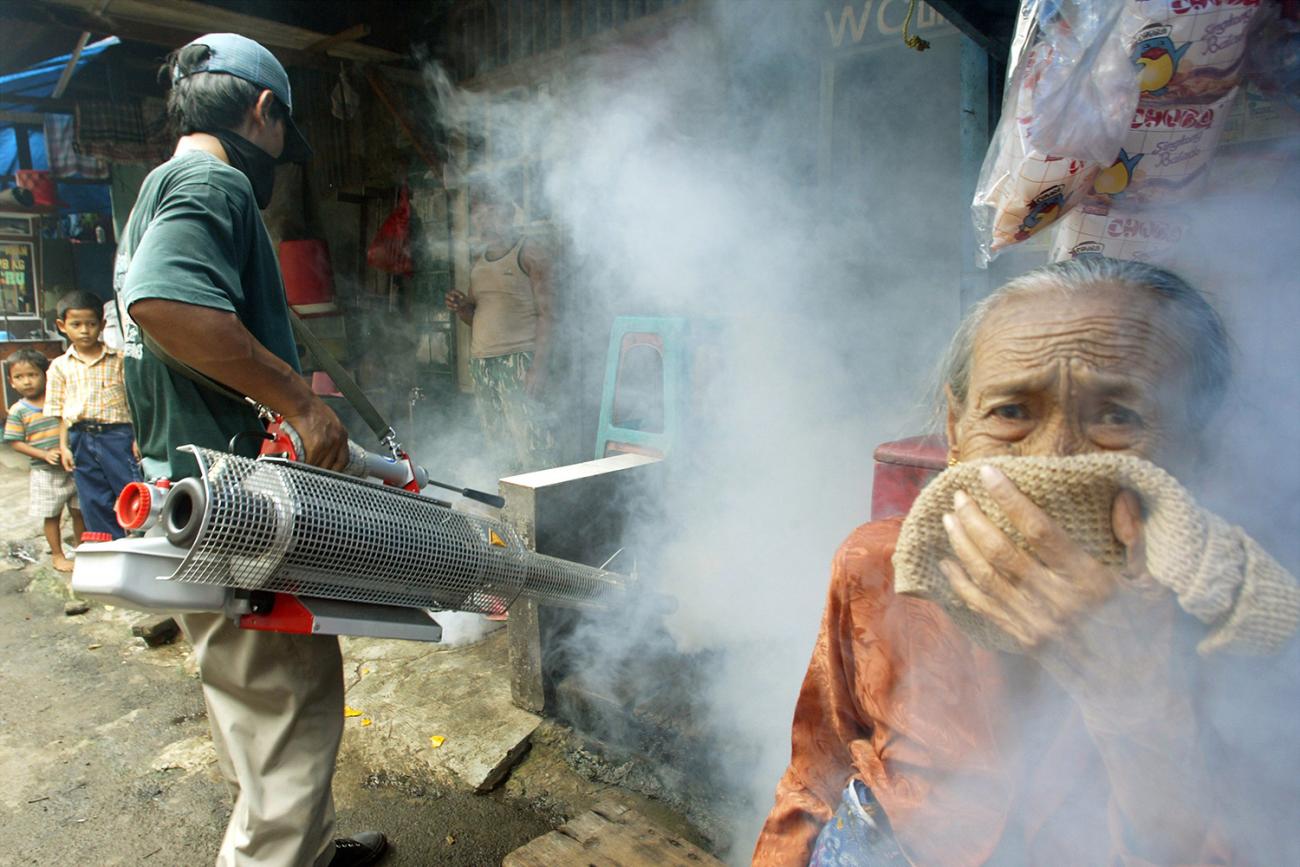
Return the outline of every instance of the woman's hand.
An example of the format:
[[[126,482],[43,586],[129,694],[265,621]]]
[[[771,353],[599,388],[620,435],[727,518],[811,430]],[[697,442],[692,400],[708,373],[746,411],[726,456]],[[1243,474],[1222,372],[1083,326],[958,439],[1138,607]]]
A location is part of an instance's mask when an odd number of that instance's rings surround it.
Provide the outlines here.
[[[1212,812],[1205,801],[1207,787],[1185,667],[1175,649],[1176,606],[1171,593],[1152,580],[1146,570],[1139,502],[1130,491],[1120,492],[1112,507],[1112,529],[1127,551],[1125,568],[1115,570],[1090,557],[994,466],[981,468],[981,481],[1028,543],[1028,552],[1017,547],[966,494],[957,494],[954,513],[943,519],[959,563],[948,559],[940,565],[958,596],[972,609],[1008,631],[1074,700],[1107,768],[1111,788],[1137,854],[1154,863],[1198,863]]]
[[[952,512],[943,521],[958,561],[946,559],[939,564],[957,596],[970,608],[1003,629],[1042,664],[1079,703],[1088,717],[1121,713],[1127,717],[1137,711],[1134,700],[1164,703],[1173,687],[1171,665],[1175,608],[1170,594],[1146,573],[1139,502],[1131,492],[1122,491],[1112,506],[1112,526],[1127,555],[1123,570],[1112,569],[1087,553],[994,466],[981,468],[981,481],[1027,542],[1029,551],[1021,549],[985,515],[973,499],[959,491]]]

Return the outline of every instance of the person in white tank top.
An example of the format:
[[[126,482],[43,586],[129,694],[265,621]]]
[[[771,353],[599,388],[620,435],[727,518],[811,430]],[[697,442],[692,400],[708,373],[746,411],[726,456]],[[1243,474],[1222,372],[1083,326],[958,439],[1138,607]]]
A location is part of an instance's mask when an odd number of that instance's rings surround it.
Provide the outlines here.
[[[471,327],[470,371],[474,381],[476,404],[489,448],[500,452],[504,471],[514,473],[544,468],[553,461],[554,435],[541,416],[538,397],[543,393],[547,380],[553,321],[553,291],[550,263],[543,251],[514,225],[515,203],[507,198],[483,198],[472,206],[471,223],[484,248],[471,269],[468,294],[453,290],[446,295],[446,305]]]

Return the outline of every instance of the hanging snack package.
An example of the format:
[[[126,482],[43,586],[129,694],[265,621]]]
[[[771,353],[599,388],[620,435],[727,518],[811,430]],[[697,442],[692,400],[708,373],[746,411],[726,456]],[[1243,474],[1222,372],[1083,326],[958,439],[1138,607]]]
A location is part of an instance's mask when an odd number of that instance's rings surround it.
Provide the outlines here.
[[[1077,203],[1103,161],[1109,160],[1119,147],[1136,102],[1135,71],[1125,50],[1135,23],[1130,0],[1023,0],[1012,46],[1010,70],[1004,98],[1005,109],[986,154],[973,203],[981,266],[1008,246],[1027,239],[1053,223]]]
[[[1119,206],[1100,213],[1082,207],[1074,209],[1061,220],[1054,236],[1050,256],[1051,262],[1087,256],[1098,256],[1168,265],[1175,260],[1178,245],[1188,230],[1188,222],[1175,210],[1140,210]]]
[[[996,168],[997,182],[981,186],[975,201],[975,218],[980,247],[981,264],[986,264],[1005,248],[1028,239],[1052,225],[1078,203],[1091,186],[1099,165],[1089,161],[1048,157],[1022,156]]]
[[[1112,163],[1097,172],[1083,198],[1082,207],[1093,210],[1121,203],[1133,208],[1167,204],[1189,197],[1196,192],[1227,123],[1237,92],[1234,88],[1212,103],[1175,105],[1141,102],[1135,112],[1123,145]]]
[[[1169,263],[1189,225],[1177,205],[1199,191],[1237,95],[1251,27],[1261,0],[1129,0],[1141,22],[1131,39],[1130,57],[1138,75],[1139,102],[1116,156],[1095,173],[1077,208],[1060,223],[1053,240],[1051,259],[1057,260],[1087,255]]]
[[[1138,71],[1139,89],[1143,103],[1185,104],[1216,101],[1232,90],[1240,80],[1250,28],[1263,0],[1130,0],[1134,11],[1144,21],[1132,39],[1131,58]]]
[[[1213,152],[1245,62],[1248,37],[1262,0],[1098,0],[1092,3],[1024,0],[1013,46],[1004,113],[986,155],[973,204],[981,266],[1010,245],[1025,240],[1081,205],[1093,216],[1106,216],[1106,208],[1121,204],[1129,210],[1183,198],[1193,189]],[[1117,49],[1128,57],[1127,73],[1121,74],[1114,60]],[[1113,124],[1120,111],[1133,122]]]
[[[1088,189],[1082,193],[1079,205],[1061,221],[1052,242],[1051,261],[1091,254],[1146,261],[1167,262],[1186,226],[1174,206],[1198,192],[1238,91],[1232,90],[1211,104],[1173,106],[1150,104],[1143,99],[1135,113],[1123,145],[1113,163],[1095,173]]]

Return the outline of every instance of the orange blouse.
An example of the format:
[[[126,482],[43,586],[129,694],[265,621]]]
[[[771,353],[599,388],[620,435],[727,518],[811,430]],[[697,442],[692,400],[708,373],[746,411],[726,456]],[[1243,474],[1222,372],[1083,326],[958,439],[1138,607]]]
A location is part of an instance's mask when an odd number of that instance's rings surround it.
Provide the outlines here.
[[[1056,865],[1143,864],[1123,851],[1118,814],[1112,809],[1104,769],[1074,704],[1029,660],[975,647],[935,603],[894,594],[891,558],[902,520],[897,518],[864,525],[852,533],[835,556],[828,603],[794,715],[791,762],[778,786],[775,804],[756,843],[754,865],[805,867],[819,831],[833,813],[850,778],[857,776],[870,788],[891,823],[903,851],[916,866],[965,867],[993,862]],[[1005,712],[1015,690],[1033,689],[1036,720],[1030,725]]]

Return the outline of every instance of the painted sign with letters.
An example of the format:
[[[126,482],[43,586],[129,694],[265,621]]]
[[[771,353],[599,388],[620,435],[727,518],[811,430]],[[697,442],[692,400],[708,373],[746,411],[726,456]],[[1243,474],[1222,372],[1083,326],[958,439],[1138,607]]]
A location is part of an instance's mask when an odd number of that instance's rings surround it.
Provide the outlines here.
[[[831,48],[837,48],[879,43],[886,39],[900,37],[909,6],[908,0],[863,0],[841,5],[827,5],[823,11]],[[937,11],[922,1],[917,7],[910,25],[910,32],[923,34],[955,29]]]
[[[0,244],[0,311],[9,316],[29,316],[34,317],[38,315],[35,264],[33,244],[29,242],[8,242]]]

